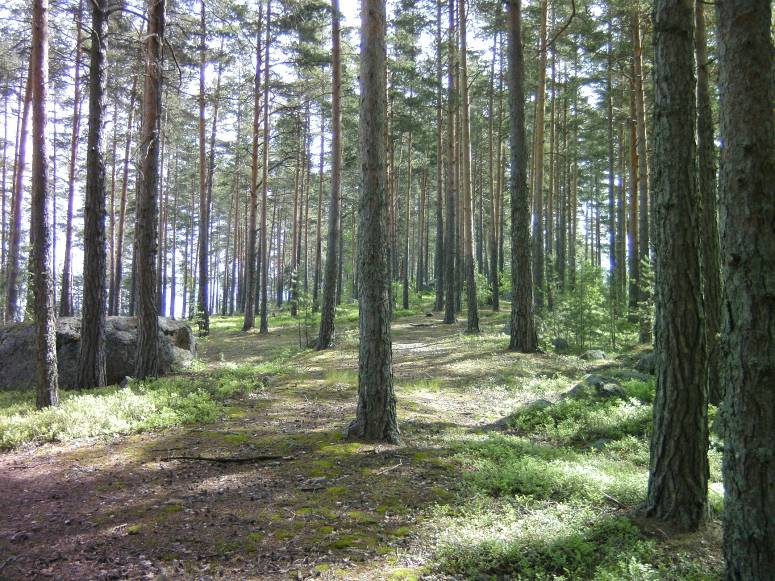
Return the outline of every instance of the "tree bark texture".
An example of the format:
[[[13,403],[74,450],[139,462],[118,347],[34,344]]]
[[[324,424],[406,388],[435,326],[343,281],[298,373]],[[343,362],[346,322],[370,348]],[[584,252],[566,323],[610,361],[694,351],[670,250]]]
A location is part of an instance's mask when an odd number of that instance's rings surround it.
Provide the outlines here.
[[[137,204],[136,238],[137,242],[137,263],[138,344],[135,376],[139,379],[158,376],[158,328],[155,261],[158,250],[157,225],[158,203],[157,194],[159,175],[159,119],[161,110],[162,82],[162,56],[165,21],[165,0],[148,0],[148,28],[145,43],[145,61],[146,71],[143,98],[143,114],[141,134],[141,176]]]
[[[33,0],[32,45],[30,79],[32,86],[32,113],[33,117],[32,138],[33,146],[31,204],[32,243],[31,282],[36,335],[37,376],[36,381],[36,405],[38,409],[59,404],[55,320],[55,311],[53,301],[53,280],[49,260],[51,248],[51,233],[48,222],[49,161],[46,131],[47,119],[46,107],[48,84],[48,0]]]
[[[359,206],[358,270],[360,297],[360,329],[358,400],[356,418],[347,429],[348,436],[397,444],[399,438],[392,370],[392,350],[389,300],[390,272],[387,255],[385,142],[384,135],[386,86],[385,81],[386,52],[385,39],[386,17],[384,0],[362,0],[361,20],[360,107],[361,196]]]
[[[694,169],[696,161],[695,132],[696,122],[694,60],[694,0],[657,0],[654,8],[655,98],[653,201],[655,256],[656,327],[655,348],[657,381],[650,455],[647,515],[689,530],[699,528],[706,514],[708,470],[707,450],[708,446],[706,377],[706,344],[701,281],[699,196]]]
[[[533,279],[531,262],[530,213],[530,195],[527,183],[527,148],[525,132],[523,46],[521,24],[521,0],[510,0],[508,7],[508,87],[511,171],[510,176],[511,204],[511,262],[512,294],[510,349],[526,353],[535,352],[537,348],[537,338],[534,314]]]
[[[92,17],[89,80],[89,105],[86,190],[84,214],[84,252],[82,326],[77,381],[78,387],[87,388],[104,386],[106,381],[105,327],[107,312],[107,300],[106,278],[107,258],[105,225],[106,213],[106,184],[103,130],[104,125],[108,13],[108,0],[92,0],[91,5]]]
[[[773,83],[775,52],[770,28],[772,7],[768,0],[720,0],[716,5],[719,47],[720,127],[722,139],[720,185],[721,246],[723,273],[721,370],[726,399],[722,408],[725,444],[723,466],[725,491],[724,512],[724,548],[727,580],[770,580],[775,570],[775,404],[772,387],[775,383],[775,285],[775,204],[775,87]]]

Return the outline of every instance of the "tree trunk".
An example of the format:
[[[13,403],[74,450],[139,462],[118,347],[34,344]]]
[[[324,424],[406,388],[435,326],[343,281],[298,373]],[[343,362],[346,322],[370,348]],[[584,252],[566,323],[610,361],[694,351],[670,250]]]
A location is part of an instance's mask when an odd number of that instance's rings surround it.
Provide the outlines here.
[[[618,287],[618,253],[617,249],[615,171],[614,117],[613,70],[614,63],[613,46],[613,9],[609,6],[609,13],[607,47],[606,87],[608,169],[608,217],[609,239],[609,288],[610,294],[609,299],[613,317],[616,315],[619,298],[617,291]],[[612,325],[612,343],[615,343],[615,325]]]
[[[467,333],[479,333],[479,322],[476,281],[473,248],[472,190],[471,175],[471,150],[468,85],[467,62],[467,41],[465,0],[459,0],[460,52],[460,91],[462,115],[461,119],[462,133],[460,142],[462,163],[460,169],[462,176],[461,184],[462,190],[463,216],[462,214],[464,264],[467,305]]]
[[[318,192],[316,226],[315,253],[315,259],[313,277],[312,302],[312,313],[318,312],[319,308],[319,294],[322,270],[322,213],[324,182],[325,135],[323,108],[321,103],[320,112],[320,146],[318,172]]]
[[[123,258],[128,186],[128,181],[130,150],[132,138],[134,106],[137,95],[137,76],[134,76],[130,93],[127,126],[127,133],[124,151],[121,199],[119,206],[119,214],[118,233],[116,243],[115,273],[109,295],[109,314],[116,316],[120,314],[120,301],[123,271]]]
[[[260,325],[259,330],[261,334],[268,334],[268,260],[266,227],[267,221],[267,201],[269,166],[269,92],[270,52],[271,10],[271,0],[267,0],[267,7],[264,52],[264,88],[263,111],[263,143],[261,217],[259,245],[259,255],[261,263],[260,292]]]
[[[80,74],[81,58],[83,2],[80,0],[76,17],[76,39],[74,73],[74,92],[72,126],[70,150],[70,158],[68,174],[68,201],[66,222],[64,260],[60,293],[59,316],[73,316],[71,284],[72,276],[72,243],[75,188],[75,177],[80,128],[81,108],[81,79]]]
[[[364,0],[361,18],[360,103],[361,187],[359,238],[358,243],[358,269],[360,284],[360,330],[358,400],[356,418],[347,429],[348,437],[397,443],[399,439],[392,371],[392,350],[389,301],[390,272],[387,261],[385,143],[384,139],[385,73],[385,35],[386,21],[384,0]]]
[[[242,330],[247,331],[255,327],[255,313],[256,309],[254,289],[262,273],[256,273],[257,216],[258,208],[258,168],[259,128],[261,109],[261,64],[262,54],[261,37],[262,5],[259,1],[259,9],[256,36],[256,64],[254,80],[254,106],[252,128],[252,147],[250,197],[246,231],[245,282],[242,290],[244,301],[244,318]],[[243,301],[239,301],[241,305]]]
[[[772,387],[775,382],[775,320],[772,316],[775,251],[775,205],[775,123],[773,119],[775,93],[773,83],[775,52],[771,32],[771,3],[766,0],[723,0],[717,3],[721,143],[720,202],[723,284],[722,383],[725,387],[724,426],[724,547],[727,580],[762,580],[771,578],[775,569],[775,504],[775,454],[773,450],[775,418],[775,402],[772,397]]]
[[[323,288],[323,299],[320,331],[317,345],[317,349],[325,349],[333,346],[335,326],[335,308],[337,289],[337,271],[340,258],[339,253],[341,221],[340,199],[342,150],[341,131],[342,126],[341,107],[341,65],[339,0],[332,0],[332,118],[331,122],[332,142],[332,164],[331,193],[328,222],[329,226]]]
[[[655,349],[657,382],[650,456],[647,515],[689,530],[698,529],[706,515],[708,470],[707,450],[708,446],[706,377],[706,346],[701,281],[699,215],[699,196],[694,172],[686,170],[695,167],[696,153],[694,144],[696,120],[693,35],[694,31],[694,0],[657,0],[654,11],[655,83],[655,119],[654,132],[655,154],[653,192],[656,292],[656,326]]]
[[[703,286],[707,332],[708,368],[708,396],[711,403],[718,405],[723,397],[722,385],[719,380],[719,336],[721,320],[721,275],[719,259],[719,234],[717,216],[718,205],[717,200],[715,152],[713,120],[709,82],[709,66],[706,43],[704,10],[705,6],[701,0],[697,0],[695,10],[696,33],[695,40],[697,67],[697,128],[698,182],[702,209],[700,230],[702,239],[701,249],[702,257]]]
[[[524,71],[521,23],[521,0],[510,0],[508,7],[508,32],[509,36],[508,51],[509,87],[508,87],[511,158],[510,188],[511,192],[511,245],[512,295],[510,349],[526,353],[535,352],[537,348],[537,337],[534,317],[533,276],[531,270],[530,221],[530,196],[527,184],[527,148],[525,134],[524,93]]]
[[[199,217],[198,240],[199,284],[197,303],[197,320],[200,336],[207,336],[209,332],[209,279],[208,275],[209,249],[209,229],[210,225],[207,189],[206,144],[205,135],[205,69],[207,62],[207,56],[205,4],[203,0],[200,4],[200,42],[199,93],[198,97],[199,111],[199,120],[198,124],[199,134]]]
[[[405,205],[405,224],[404,241],[403,264],[402,268],[403,272],[403,280],[402,307],[409,310],[410,280],[410,231],[411,227],[410,223],[411,219],[410,215],[412,195],[412,178],[413,136],[411,128],[408,135],[407,180],[407,185]]]
[[[105,222],[106,212],[106,183],[103,136],[108,20],[108,0],[93,0],[91,4],[92,15],[89,78],[89,126],[88,130],[86,191],[84,209],[84,240],[83,301],[80,349],[76,385],[82,388],[102,387],[106,384],[105,328],[107,311],[106,268],[107,264]]]
[[[532,267],[534,282],[534,298],[536,306],[539,311],[544,308],[545,280],[544,235],[544,200],[543,196],[544,140],[545,94],[547,53],[547,0],[541,0],[540,11],[538,80],[536,102],[533,161],[535,170],[533,177],[533,196]]]
[[[445,251],[445,277],[446,291],[444,324],[450,324],[455,323],[456,291],[457,282],[456,271],[456,215],[457,198],[455,189],[457,180],[457,166],[455,156],[456,124],[455,119],[455,109],[457,102],[455,91],[454,73],[456,56],[455,43],[455,0],[449,0],[448,63],[447,137],[446,206],[446,228],[444,245]]]
[[[146,72],[143,97],[143,117],[141,139],[142,160],[141,158],[142,178],[138,194],[136,231],[137,249],[138,345],[135,378],[157,377],[159,360],[158,345],[158,323],[156,299],[155,263],[158,245],[157,232],[157,200],[159,155],[159,118],[161,110],[162,58],[165,21],[165,0],[148,0],[148,29],[145,41]]]
[[[436,163],[436,241],[434,267],[435,281],[435,295],[434,310],[439,311],[444,307],[445,261],[443,207],[443,159],[442,122],[443,97],[442,80],[442,55],[441,18],[441,5],[443,0],[436,0],[436,43],[437,47],[436,58],[436,70],[437,74],[436,83]]]
[[[631,67],[629,108],[630,118],[628,122],[629,126],[630,187],[629,226],[628,250],[629,258],[629,309],[632,314],[637,311],[640,296],[641,280],[640,272],[638,202],[639,164],[637,142],[637,131],[634,63]]]
[[[30,108],[32,103],[32,60],[29,68],[21,119],[17,152],[12,209],[8,258],[6,269],[7,276],[5,281],[6,289],[6,322],[16,321],[19,315],[18,310],[18,286],[19,264],[22,218],[22,202],[24,190],[24,182],[23,178],[26,159],[26,149]],[[47,14],[47,6],[43,14]]]
[[[648,144],[647,140],[642,65],[642,48],[640,30],[640,11],[636,8],[632,26],[632,42],[634,49],[633,59],[634,65],[634,86],[635,94],[638,165],[639,213],[638,219],[640,274],[643,279],[650,266],[650,258],[649,179]],[[644,280],[639,289],[639,315],[640,323],[639,342],[644,343],[650,343],[652,339],[652,325],[649,312],[650,293]]]
[[[59,403],[55,319],[55,312],[52,293],[52,278],[49,260],[51,245],[51,233],[48,222],[48,188],[49,190],[46,104],[48,85],[48,0],[33,0],[32,50],[30,73],[33,121],[32,138],[33,146],[31,204],[32,271],[30,279],[33,297],[33,308],[36,330],[37,360],[36,405],[39,409]]]

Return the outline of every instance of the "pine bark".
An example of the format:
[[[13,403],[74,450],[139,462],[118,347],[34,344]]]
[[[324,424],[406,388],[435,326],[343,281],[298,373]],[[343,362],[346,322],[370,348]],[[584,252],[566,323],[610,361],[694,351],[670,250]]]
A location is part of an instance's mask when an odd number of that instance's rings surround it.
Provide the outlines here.
[[[435,292],[434,311],[441,311],[444,307],[445,260],[444,235],[444,199],[443,168],[444,160],[442,134],[442,113],[443,107],[442,68],[441,4],[443,0],[436,0],[436,42],[437,46],[436,59],[436,151],[436,242],[434,262],[435,286]]]
[[[317,349],[327,349],[334,344],[334,328],[336,317],[337,273],[340,259],[339,250],[342,222],[340,203],[342,176],[342,66],[339,0],[331,0],[331,88],[332,92],[331,101],[331,196],[328,209],[328,243],[326,247],[326,264],[323,282],[323,310],[320,317],[320,332]]]
[[[544,235],[544,198],[543,194],[544,178],[544,137],[545,95],[547,52],[547,0],[541,0],[540,9],[538,84],[537,89],[535,119],[533,164],[535,169],[533,177],[533,210],[532,251],[534,287],[534,300],[539,311],[544,308],[545,280]]]
[[[721,349],[721,381],[725,388],[725,399],[722,407],[725,445],[723,467],[725,495],[724,504],[724,549],[727,580],[771,580],[775,566],[775,432],[775,401],[772,396],[772,387],[775,382],[775,320],[772,315],[775,292],[775,229],[775,121],[772,114],[775,109],[775,49],[771,35],[772,7],[768,0],[720,0],[716,5],[718,27],[721,154],[720,191],[721,243],[723,271],[722,305],[724,316]]]
[[[456,270],[457,238],[456,234],[457,178],[457,170],[455,146],[457,136],[456,127],[456,114],[457,98],[455,90],[455,62],[456,58],[455,41],[455,0],[449,0],[448,61],[447,140],[445,185],[446,195],[446,224],[444,245],[445,253],[445,282],[446,290],[444,324],[451,324],[455,323],[457,281]]]
[[[467,37],[465,4],[467,0],[459,0],[460,52],[460,83],[462,139],[460,141],[461,153],[460,157],[462,162],[460,166],[463,210],[462,223],[464,233],[463,238],[464,269],[466,292],[467,314],[467,333],[479,333],[479,321],[475,269],[473,247],[472,191],[471,168],[471,149],[468,84],[467,61]]]
[[[361,194],[359,209],[358,267],[360,300],[360,330],[358,400],[356,418],[347,429],[348,437],[397,443],[399,439],[392,369],[392,350],[389,301],[390,272],[387,253],[385,143],[384,139],[385,75],[386,58],[385,37],[386,21],[384,0],[364,0],[361,19],[360,106]]]
[[[255,319],[256,305],[254,289],[262,273],[256,273],[257,218],[258,208],[259,167],[258,161],[260,121],[261,109],[261,65],[262,55],[261,32],[261,12],[263,4],[259,3],[259,10],[256,37],[256,66],[254,76],[254,105],[252,130],[251,182],[250,186],[249,209],[247,213],[245,267],[244,285],[242,289],[243,301],[239,301],[243,306],[244,311],[243,332],[255,327]]]
[[[723,390],[719,378],[719,335],[721,323],[721,271],[719,259],[719,233],[717,215],[716,157],[709,77],[709,62],[707,53],[704,12],[705,6],[702,0],[696,0],[695,15],[696,30],[695,39],[697,70],[697,129],[698,179],[702,212],[701,217],[701,251],[708,359],[708,396],[711,403],[718,405],[723,397]]]
[[[686,169],[695,167],[696,159],[695,137],[696,117],[694,63],[694,0],[657,0],[654,10],[655,88],[654,136],[655,156],[652,199],[654,216],[656,319],[655,354],[657,375],[650,454],[647,515],[691,531],[702,525],[706,514],[708,471],[707,450],[708,446],[706,373],[706,343],[701,282],[699,193],[694,172]]]
[[[59,404],[55,317],[53,294],[53,280],[49,260],[51,248],[51,233],[48,221],[48,196],[49,186],[48,147],[46,134],[47,118],[46,106],[48,86],[48,0],[33,0],[32,47],[30,73],[33,123],[32,132],[33,154],[32,165],[31,214],[32,270],[30,280],[33,298],[33,310],[35,322],[37,371],[36,384],[36,405],[38,409]]]
[[[22,219],[22,204],[24,189],[24,171],[26,163],[26,148],[28,132],[29,117],[33,96],[32,60],[28,72],[24,99],[23,101],[18,143],[13,195],[8,254],[6,269],[7,276],[5,281],[6,289],[5,318],[7,322],[12,322],[17,320],[19,316],[18,307],[18,289],[19,265]]]
[[[267,201],[269,170],[269,98],[270,48],[271,16],[271,0],[267,0],[264,52],[264,69],[263,122],[262,176],[261,216],[259,244],[259,254],[261,266],[260,289],[260,317],[259,332],[263,334],[268,334],[268,276],[269,270],[268,266],[269,256],[267,249],[267,235],[266,231],[267,219]],[[248,292],[253,292],[251,287]]]
[[[100,387],[106,385],[106,365],[105,332],[107,309],[106,269],[107,261],[105,222],[106,214],[106,183],[103,130],[104,124],[108,15],[108,0],[92,0],[91,5],[92,16],[89,79],[89,108],[87,150],[87,167],[84,224],[84,240],[83,301],[80,349],[76,384],[82,388]]]
[[[638,237],[640,266],[639,272],[642,279],[650,267],[650,234],[649,199],[650,183],[647,134],[643,84],[642,47],[640,29],[640,11],[636,4],[632,25],[633,63],[634,67],[633,77],[634,81],[638,164],[638,186],[639,194]],[[639,342],[644,343],[650,343],[652,339],[652,323],[650,318],[648,304],[651,298],[649,290],[644,280],[639,287],[639,317],[640,321]]]
[[[511,235],[511,261],[512,295],[510,349],[526,353],[535,352],[537,348],[537,338],[534,315],[533,280],[531,258],[530,231],[530,195],[527,183],[527,147],[525,134],[524,75],[523,48],[521,24],[521,0],[510,0],[508,7],[508,88],[510,143]]]
[[[76,39],[74,73],[74,94],[69,166],[68,173],[68,201],[66,221],[64,259],[60,293],[59,316],[73,316],[71,289],[72,271],[72,248],[75,183],[75,177],[80,130],[81,110],[81,61],[83,4],[81,0],[76,15]]]
[[[155,260],[158,251],[157,222],[158,205],[157,194],[159,175],[159,119],[161,111],[162,81],[162,57],[165,22],[165,0],[147,0],[148,27],[145,43],[145,59],[146,71],[143,96],[143,114],[141,134],[141,172],[142,177],[138,194],[136,231],[137,247],[137,269],[138,341],[135,377],[141,379],[158,376],[159,356]]]
[[[199,113],[198,129],[199,133],[199,215],[198,242],[199,282],[197,301],[197,320],[200,336],[205,336],[209,334],[209,233],[210,225],[207,180],[205,125],[205,69],[207,61],[206,25],[205,2],[202,0],[200,4],[200,42],[199,93],[198,97]]]
[[[118,229],[116,244],[115,273],[113,277],[113,284],[109,293],[109,315],[119,315],[121,303],[120,299],[123,275],[123,261],[126,215],[128,191],[129,160],[134,118],[134,106],[137,95],[137,76],[134,76],[130,93],[127,124],[127,132],[124,151],[122,174],[122,188],[119,206]]]

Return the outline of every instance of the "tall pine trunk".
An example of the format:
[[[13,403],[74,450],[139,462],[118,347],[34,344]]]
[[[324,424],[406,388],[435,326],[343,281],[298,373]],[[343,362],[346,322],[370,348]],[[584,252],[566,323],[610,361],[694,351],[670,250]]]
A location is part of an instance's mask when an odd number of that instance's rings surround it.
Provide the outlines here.
[[[340,203],[342,150],[341,131],[342,126],[341,107],[341,65],[339,0],[332,0],[332,117],[331,121],[332,143],[332,167],[331,192],[328,222],[329,226],[323,288],[323,299],[320,332],[317,345],[317,349],[325,349],[332,346],[334,339],[338,265],[340,260],[339,251],[341,230],[341,212]]]
[[[26,148],[28,132],[29,116],[33,98],[32,65],[31,60],[28,73],[24,99],[23,100],[18,142],[13,195],[9,245],[6,269],[7,276],[5,281],[6,289],[6,314],[5,318],[7,322],[16,321],[19,316],[18,307],[18,290],[19,266],[22,220],[22,202],[24,190],[24,172],[26,161]],[[47,14],[47,7],[43,12]]]
[[[105,223],[106,211],[106,183],[103,135],[104,122],[108,17],[108,0],[91,0],[92,15],[89,78],[89,105],[86,190],[84,220],[84,240],[83,301],[80,349],[76,385],[82,388],[100,387],[106,385],[106,365],[105,330],[107,310],[106,268],[107,264]]]
[[[82,30],[83,2],[80,0],[76,17],[76,37],[74,75],[74,92],[68,180],[68,201],[66,221],[64,259],[60,293],[59,316],[73,316],[71,283],[72,279],[72,244],[75,189],[75,177],[77,164],[81,114],[81,76],[80,72],[81,62]]]
[[[511,152],[510,157],[511,170],[510,179],[511,203],[511,261],[512,295],[510,349],[526,353],[535,352],[537,348],[537,338],[534,315],[533,282],[530,239],[530,197],[527,181],[527,170],[524,101],[524,71],[520,0],[510,0],[508,7],[508,80],[509,119]]]
[[[708,396],[711,403],[718,405],[723,397],[723,390],[719,378],[719,336],[721,321],[721,273],[719,259],[719,233],[717,215],[718,206],[717,197],[714,135],[709,76],[709,62],[707,53],[704,14],[705,6],[702,0],[696,0],[695,13],[696,30],[695,35],[695,43],[697,67],[697,130],[698,180],[702,212],[701,217],[701,254],[703,278],[703,287],[707,333],[708,369]]]
[[[467,62],[467,36],[465,4],[467,0],[459,0],[460,52],[460,73],[461,123],[462,133],[460,143],[461,151],[460,158],[462,162],[460,166],[463,212],[462,216],[463,236],[464,274],[466,290],[467,316],[467,324],[466,333],[479,333],[479,322],[476,281],[473,248],[472,190],[471,175],[471,150]]]
[[[136,274],[138,326],[137,353],[135,376],[139,379],[158,376],[159,350],[155,263],[158,247],[157,226],[157,194],[159,174],[159,119],[161,111],[162,81],[162,58],[165,21],[165,0],[148,0],[148,29],[145,41],[145,59],[146,71],[143,96],[143,114],[141,136],[141,178],[137,204],[136,238],[137,242]]]
[[[770,580],[775,570],[775,456],[773,430],[775,423],[775,401],[772,396],[772,387],[775,383],[775,319],[772,315],[775,280],[775,229],[775,122],[773,118],[775,107],[775,49],[771,35],[772,5],[768,0],[721,0],[716,3],[719,50],[720,129],[722,145],[720,187],[721,245],[723,272],[722,384],[725,388],[724,421],[724,548],[727,580]]]
[[[696,120],[694,63],[694,0],[657,0],[654,11],[655,85],[654,134],[655,154],[653,192],[656,292],[656,326],[655,349],[657,375],[650,454],[647,515],[689,530],[699,528],[706,515],[708,470],[707,394],[706,389],[706,345],[701,282],[699,193],[694,172],[686,170],[696,164],[695,136]]]
[[[360,294],[360,329],[358,399],[356,418],[347,429],[348,437],[397,443],[399,439],[392,369],[392,349],[389,300],[390,272],[387,260],[385,142],[384,138],[385,76],[386,57],[385,38],[386,21],[384,0],[364,0],[361,16],[360,106],[361,193],[359,212],[358,266]]]
[[[48,193],[49,189],[48,150],[46,131],[47,121],[46,105],[48,86],[48,0],[33,0],[32,45],[30,74],[33,123],[32,134],[33,152],[32,167],[31,214],[32,270],[30,278],[33,298],[33,309],[36,332],[36,360],[37,366],[36,389],[36,405],[38,409],[49,406],[57,405],[59,401],[56,341],[56,324],[53,300],[53,279],[49,262],[49,254],[51,250],[51,233],[48,221]]]

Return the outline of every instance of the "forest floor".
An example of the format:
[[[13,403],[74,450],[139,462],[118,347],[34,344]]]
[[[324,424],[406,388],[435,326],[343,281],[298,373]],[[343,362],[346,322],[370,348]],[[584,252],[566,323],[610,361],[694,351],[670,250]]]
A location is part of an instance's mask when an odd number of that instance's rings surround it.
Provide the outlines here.
[[[0,454],[0,579],[424,579],[513,578],[536,579],[717,579],[721,573],[720,530],[715,512],[706,531],[692,535],[672,534],[632,516],[644,496],[647,466],[648,382],[625,381],[631,399],[576,404],[559,396],[590,371],[623,364],[613,361],[584,362],[576,356],[511,354],[502,331],[505,314],[482,313],[482,335],[464,335],[462,323],[452,327],[422,313],[401,317],[393,325],[394,369],[402,443],[396,446],[344,441],[340,433],[354,415],[357,377],[357,322],[352,316],[339,322],[337,349],[322,352],[298,349],[298,328],[292,323],[272,327],[268,336],[241,332],[238,318],[213,318],[211,336],[201,343],[199,368],[178,381],[196,381],[227,368],[239,368],[244,386],[224,401],[218,420],[131,434],[22,446]],[[283,361],[267,372],[266,362]]]

